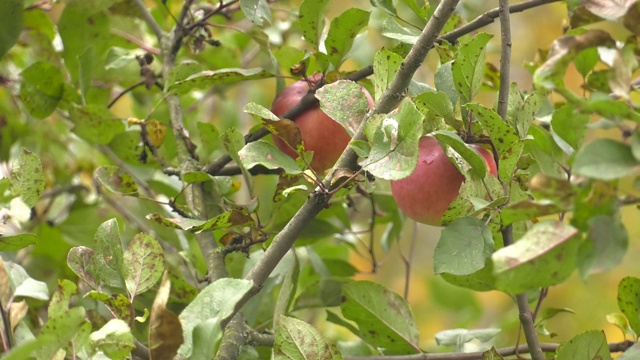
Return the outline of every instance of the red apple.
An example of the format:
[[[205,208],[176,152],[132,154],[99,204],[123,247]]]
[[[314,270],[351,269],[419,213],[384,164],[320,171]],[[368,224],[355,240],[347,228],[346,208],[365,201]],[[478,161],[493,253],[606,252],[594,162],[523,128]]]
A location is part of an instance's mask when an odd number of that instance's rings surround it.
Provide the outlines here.
[[[419,140],[419,152],[417,166],[411,175],[401,180],[391,181],[391,188],[393,196],[399,208],[410,218],[418,222],[435,226],[441,226],[441,219],[448,207],[458,195],[461,185],[465,178],[446,155],[435,137],[425,136]],[[497,176],[497,167],[492,155],[488,150],[476,145],[471,145],[485,160],[489,171],[493,176]]]
[[[321,174],[326,170],[332,167],[352,139],[342,126],[327,115],[317,106],[300,114],[297,118],[293,119],[299,128],[305,145],[305,150],[314,152],[313,158],[310,167],[315,171]],[[310,89],[309,84],[302,79],[289,86],[279,93],[272,106],[271,110],[276,116],[281,116],[298,103],[302,97],[306,95]],[[283,152],[295,159],[299,155],[281,139],[273,135],[275,145]],[[374,102],[369,93],[363,87],[363,91],[367,97],[370,106],[373,106]],[[321,80],[322,74],[318,74],[308,78],[313,82]]]

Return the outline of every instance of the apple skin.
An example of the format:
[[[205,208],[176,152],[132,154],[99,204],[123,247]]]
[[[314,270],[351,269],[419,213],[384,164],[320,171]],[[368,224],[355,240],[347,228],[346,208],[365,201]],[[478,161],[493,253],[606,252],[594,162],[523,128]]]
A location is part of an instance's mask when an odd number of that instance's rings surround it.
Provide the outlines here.
[[[305,111],[293,120],[299,128],[305,145],[305,150],[314,152],[310,167],[320,175],[333,166],[350,142],[351,137],[343,127],[323,112],[318,105]],[[280,117],[299,102],[310,90],[309,84],[305,80],[300,80],[289,86],[279,93],[272,106],[271,111],[276,115]],[[281,139],[276,136],[272,136],[276,147],[294,159],[299,155]],[[365,94],[371,107],[375,104],[369,93],[363,88]],[[322,74],[317,74],[308,78],[313,82],[320,81]]]
[[[413,173],[404,179],[391,181],[392,194],[399,208],[410,218],[418,222],[434,226],[441,226],[441,219],[449,206],[458,195],[461,185],[465,178],[446,155],[435,137],[425,136],[419,140],[419,152],[417,165]],[[492,155],[488,150],[476,145],[471,145],[485,160],[489,171],[493,176],[497,176],[497,167]]]

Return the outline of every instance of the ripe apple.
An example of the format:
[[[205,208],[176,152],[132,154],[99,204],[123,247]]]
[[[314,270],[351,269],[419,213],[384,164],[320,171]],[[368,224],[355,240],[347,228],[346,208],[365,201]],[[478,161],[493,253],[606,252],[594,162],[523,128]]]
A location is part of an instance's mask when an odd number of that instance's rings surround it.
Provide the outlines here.
[[[305,150],[314,152],[310,167],[315,171],[321,174],[326,170],[333,166],[348,144],[351,138],[345,129],[321,110],[318,105],[305,111],[293,120],[299,128],[305,145]],[[279,93],[272,106],[271,110],[276,116],[281,116],[299,102],[301,98],[307,94],[310,89],[309,85],[305,80],[300,80],[289,86]],[[277,136],[273,136],[274,143],[284,153],[295,159],[299,156],[293,149]],[[374,102],[369,93],[363,88],[371,108]],[[322,74],[318,74],[308,78],[314,82],[321,80]]]
[[[419,141],[419,152],[417,166],[411,175],[401,180],[391,181],[392,194],[399,208],[410,218],[418,222],[435,226],[441,226],[441,219],[448,207],[458,195],[461,185],[465,178],[446,155],[443,149],[434,137],[424,136]],[[497,177],[497,167],[492,155],[488,150],[476,145],[471,145],[485,160],[490,174]]]

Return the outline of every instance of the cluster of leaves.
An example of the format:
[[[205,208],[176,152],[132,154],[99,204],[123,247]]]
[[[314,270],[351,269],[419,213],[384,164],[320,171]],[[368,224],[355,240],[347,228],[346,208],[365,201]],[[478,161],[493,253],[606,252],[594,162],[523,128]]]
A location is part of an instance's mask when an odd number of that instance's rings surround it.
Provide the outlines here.
[[[368,112],[367,99],[352,77],[374,75],[361,83],[374,93],[377,105],[385,97],[436,8],[417,0],[373,1],[371,12],[352,7],[325,24],[329,0],[303,0],[295,16],[278,17],[267,0],[226,1],[188,5],[163,3],[149,12],[141,1],[69,0],[64,5],[25,0],[5,0],[0,3],[0,130],[0,159],[11,159],[6,178],[0,179],[3,231],[0,235],[0,304],[5,320],[2,335],[6,359],[44,358],[123,359],[132,356],[155,359],[210,358],[224,350],[224,338],[237,332],[254,334],[237,350],[242,358],[340,358],[344,357],[422,353],[418,328],[407,300],[377,283],[353,280],[358,271],[349,261],[350,251],[362,249],[350,203],[372,203],[370,225],[386,227],[379,240],[386,251],[401,238],[405,219],[388,192],[388,181],[407,177],[416,167],[419,137],[434,136],[467,179],[443,219],[444,228],[434,254],[435,273],[451,284],[477,291],[498,290],[514,296],[561,284],[577,269],[583,277],[618,266],[627,249],[628,237],[619,208],[638,199],[623,195],[620,183],[637,175],[640,162],[640,116],[633,102],[633,75],[637,70],[640,2],[567,2],[571,27],[540,62],[530,64],[535,87],[527,91],[509,83],[506,115],[476,100],[480,92],[496,93],[500,86],[496,70],[485,63],[490,34],[442,36],[434,48],[440,60],[431,85],[412,80],[396,109],[386,114]],[[358,158],[358,169],[336,169],[326,182],[306,169],[313,155],[306,152],[295,127],[259,104],[271,100],[248,82],[273,78],[283,87],[282,73],[293,67],[307,74],[324,73],[326,85],[315,92],[321,109],[357,138],[348,145]],[[635,340],[640,331],[640,279],[629,277],[620,281],[618,300],[621,313],[609,319]],[[557,349],[557,359],[611,357],[603,331],[582,333]],[[474,339],[491,345],[499,329],[442,331],[435,340],[458,350]],[[301,227],[294,249],[265,271],[266,248],[280,240],[277,236],[296,226]],[[335,343],[310,323],[301,320],[324,311],[328,321],[352,332],[359,341]],[[387,47],[371,50],[365,35],[373,11],[379,16]],[[372,56],[365,71],[351,73],[342,69],[358,47],[368,47]],[[488,174],[486,163],[468,143],[490,144],[499,167],[498,178]],[[266,139],[264,129],[277,133],[302,154],[299,160],[290,159]],[[310,196],[332,197],[332,205],[308,220],[301,217]],[[607,31],[584,28],[603,20],[622,23],[630,37],[619,42]],[[148,23],[175,28],[171,34],[182,38],[171,46],[169,36],[150,46]],[[564,84],[570,66],[582,76],[582,96]],[[464,29],[465,20],[458,14],[448,18],[442,33]],[[597,138],[585,144],[600,129],[620,129],[620,139]],[[249,136],[243,136],[242,112],[258,120]],[[550,309],[536,322],[539,333],[547,333],[543,322],[563,310]],[[217,260],[229,277],[211,278]],[[206,103],[215,102],[217,119],[210,121]],[[239,328],[229,321],[244,304]],[[177,114],[167,99],[179,99],[182,110]],[[636,345],[622,357],[630,359],[640,351]],[[232,96],[249,98],[243,104],[225,100]],[[279,176],[252,176],[265,169]],[[250,281],[261,270],[261,283]],[[50,5],[61,14],[49,17]],[[244,190],[236,178],[230,174],[242,175]],[[495,349],[486,356],[501,357]]]

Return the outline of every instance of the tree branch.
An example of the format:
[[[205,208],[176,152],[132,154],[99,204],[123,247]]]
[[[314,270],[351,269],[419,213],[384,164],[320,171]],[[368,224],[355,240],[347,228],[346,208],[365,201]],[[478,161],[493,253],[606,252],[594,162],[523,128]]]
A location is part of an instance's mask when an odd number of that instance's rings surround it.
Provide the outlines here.
[[[497,111],[504,121],[507,122],[507,112],[510,83],[510,72],[511,50],[512,47],[511,38],[510,15],[508,10],[505,10],[509,8],[508,0],[499,0],[499,12],[501,32],[501,46],[500,69],[500,85],[498,95],[498,104]]]
[[[421,64],[436,40],[439,33],[454,11],[459,0],[443,0],[438,6],[413,47],[401,65],[392,83],[382,95],[374,109],[360,125],[353,139],[364,139],[363,131],[369,117],[374,114],[389,113],[402,99],[398,94],[404,94],[414,73]],[[263,284],[276,266],[293,245],[300,233],[319,212],[328,205],[331,195],[323,189],[317,188],[293,217],[277,235],[260,260],[250,271],[245,278],[253,282],[253,289],[236,304],[236,312],[252,297],[259,292]],[[356,161],[357,156],[351,147],[347,147],[335,165],[333,169],[343,168]],[[330,188],[331,174],[324,179],[323,184],[325,189]],[[229,322],[230,317],[223,320],[223,326]]]
[[[164,33],[160,26],[155,20],[146,7],[143,0],[134,0],[135,5],[137,6],[144,20],[151,28],[154,33],[158,39],[159,43],[162,44],[162,40]]]
[[[483,360],[483,352],[472,352],[470,353],[450,353],[428,354],[401,355],[389,356],[344,356],[345,360]],[[530,351],[529,346],[524,344],[519,346],[497,349],[495,350],[502,356],[512,356],[522,353],[526,353]],[[624,341],[617,343],[610,343],[609,348],[610,352],[624,352],[636,343],[629,341]],[[540,345],[543,351],[548,353],[555,352],[559,348],[561,344],[555,343],[544,343]]]
[[[509,4],[509,0],[499,0],[499,5],[498,12],[500,20],[501,36],[500,78],[500,85],[498,95],[498,106],[497,110],[503,121],[507,122],[507,113],[509,97],[510,79],[511,49],[511,33]],[[532,314],[529,306],[527,294],[516,294],[516,300],[519,311],[519,316],[528,346],[528,348],[533,360],[544,360],[544,355],[539,343]],[[514,243],[512,225],[501,229],[504,246],[508,246]],[[503,183],[505,191],[505,195],[509,196],[510,185]]]

